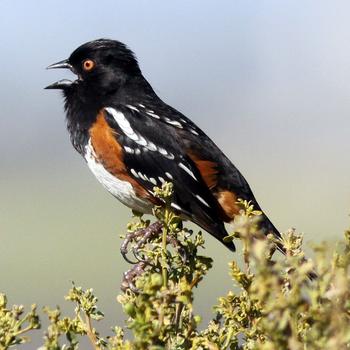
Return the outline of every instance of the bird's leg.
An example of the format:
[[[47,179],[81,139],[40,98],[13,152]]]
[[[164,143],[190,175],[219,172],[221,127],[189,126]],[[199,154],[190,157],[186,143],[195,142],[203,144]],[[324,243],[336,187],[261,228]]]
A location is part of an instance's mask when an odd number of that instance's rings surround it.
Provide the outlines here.
[[[139,291],[136,287],[134,283],[136,277],[140,276],[144,271],[146,264],[145,262],[140,262],[135,264],[132,268],[123,274],[123,278],[121,286],[121,291],[126,292],[129,288],[133,293],[138,293]]]
[[[132,251],[134,256],[139,262],[143,262],[148,263],[140,253],[140,249],[153,237],[160,234],[162,226],[163,226],[161,222],[156,222],[141,230],[143,231],[142,232],[142,236],[138,241],[136,245],[132,248]]]
[[[128,263],[135,264],[143,260],[136,255],[135,255],[135,251],[136,251],[142,247],[147,241],[147,240],[155,234],[158,233],[162,225],[160,222],[155,222],[147,227],[137,230],[136,231],[127,233],[127,234],[121,246],[120,251],[123,257]],[[138,238],[138,236],[142,238],[137,242],[136,246],[132,250],[135,256],[137,260],[138,261],[133,261],[131,260],[127,257],[128,249],[129,244],[134,240]]]
[[[143,262],[148,263],[140,254],[140,250],[153,236],[158,235],[161,233],[162,224],[160,222],[156,222],[148,227],[149,228],[154,225],[150,230],[143,232],[142,238],[138,241],[136,245],[132,250],[135,257],[139,262]],[[172,236],[168,236],[167,239],[167,243],[172,245],[173,247],[177,249],[184,263],[186,262],[188,257],[185,250],[180,243],[176,238]]]
[[[127,233],[124,240],[123,241],[120,248],[121,255],[123,256],[124,260],[131,264],[137,264],[137,262],[131,261],[127,256],[128,250],[128,246],[132,240],[133,240],[139,236],[141,236],[143,232],[143,229],[141,229],[136,231]]]
[[[173,236],[168,236],[167,239],[167,243],[172,245],[172,246],[178,250],[180,256],[184,264],[188,259],[188,257],[186,251],[179,241]]]
[[[123,278],[121,288],[124,292],[128,289],[135,293],[139,292],[135,285],[135,279],[143,273],[145,272],[145,268],[152,265],[150,261],[143,256],[141,256],[139,250],[145,246],[150,240],[150,239],[156,235],[160,235],[162,231],[163,224],[160,222],[155,222],[147,227],[138,230],[134,232],[128,233],[126,237],[121,246],[121,253],[126,261],[135,264],[132,268],[123,274]],[[186,263],[188,257],[184,248],[176,237],[172,236],[168,236],[166,239],[167,244],[171,244],[179,253],[182,259],[183,263]],[[128,246],[132,241],[136,241],[135,245],[132,249],[133,253],[138,262],[131,261],[127,256],[128,250]]]

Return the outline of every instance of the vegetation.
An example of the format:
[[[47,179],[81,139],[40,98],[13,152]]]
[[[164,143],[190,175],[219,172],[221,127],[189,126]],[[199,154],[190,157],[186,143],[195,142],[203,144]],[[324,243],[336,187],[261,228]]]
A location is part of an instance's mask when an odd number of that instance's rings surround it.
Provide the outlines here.
[[[350,231],[345,232],[345,240],[331,253],[325,244],[314,248],[315,256],[313,261],[305,259],[302,247],[302,236],[291,230],[282,237],[287,256],[276,260],[273,256],[275,246],[273,237],[264,237],[257,227],[260,213],[245,201],[239,201],[242,211],[235,223],[234,231],[227,239],[242,240],[244,264],[241,268],[234,260],[229,265],[229,273],[233,281],[232,291],[219,299],[214,309],[214,319],[207,325],[201,325],[201,318],[193,309],[193,293],[212,265],[212,259],[200,254],[204,241],[201,233],[194,234],[182,226],[182,221],[170,209],[169,203],[172,191],[171,184],[165,184],[162,189],[157,189],[157,195],[166,203],[165,210],[157,206],[153,212],[162,225],[152,225],[137,214],[128,228],[129,233],[143,230],[143,234],[128,234],[128,244],[123,247],[134,252],[139,261],[125,276],[122,286],[122,291],[116,299],[122,304],[126,317],[126,327],[133,333],[131,339],[124,339],[123,327],[114,327],[112,337],[102,337],[96,329],[104,314],[97,307],[97,300],[91,289],[85,290],[73,285],[65,299],[75,304],[75,317],[63,317],[59,309],[43,308],[51,323],[44,333],[44,343],[40,350],[78,350],[80,337],[88,337],[94,349],[124,350],[199,349],[217,350],[226,349],[255,349],[264,350],[287,349],[295,350],[332,349],[350,349]],[[27,333],[41,327],[35,305],[26,315],[22,306],[8,307],[5,295],[0,295],[0,349],[17,348],[28,341]],[[308,276],[314,272],[319,276],[311,281]],[[145,231],[149,240],[145,239]]]

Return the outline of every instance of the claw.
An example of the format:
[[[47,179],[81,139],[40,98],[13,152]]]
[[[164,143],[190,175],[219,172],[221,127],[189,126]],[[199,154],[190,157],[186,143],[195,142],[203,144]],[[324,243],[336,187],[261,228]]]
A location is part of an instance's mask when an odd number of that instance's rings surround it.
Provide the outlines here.
[[[135,293],[139,293],[139,291],[134,284],[135,278],[144,273],[144,269],[146,265],[146,264],[141,262],[136,264],[135,264],[132,268],[123,274],[123,278],[121,286],[121,290],[125,293],[128,289]]]
[[[147,261],[140,253],[139,249],[136,247],[135,246],[132,250],[132,252],[135,258],[138,262],[142,262],[146,263]]]
[[[125,261],[129,263],[130,264],[134,265],[138,263],[138,261],[132,261],[132,260],[128,258],[127,253],[129,252],[126,250],[122,250],[124,249],[120,248],[120,252]]]
[[[122,257],[123,255],[124,260],[131,264],[136,264],[139,262],[145,262],[145,260],[138,252],[139,249],[146,244],[149,239],[154,235],[159,233],[163,223],[155,222],[147,227],[127,234],[121,246],[120,250]],[[131,261],[127,256],[129,243],[134,240],[141,236],[141,237],[137,242],[135,246],[132,250],[133,254],[135,257],[136,261]]]

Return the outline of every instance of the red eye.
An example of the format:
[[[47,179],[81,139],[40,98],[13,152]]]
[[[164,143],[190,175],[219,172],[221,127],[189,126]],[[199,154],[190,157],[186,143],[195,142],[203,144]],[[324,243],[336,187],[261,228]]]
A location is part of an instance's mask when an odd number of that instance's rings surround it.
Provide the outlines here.
[[[83,70],[86,71],[90,71],[95,67],[95,63],[94,61],[90,59],[87,59],[83,61],[82,66]]]

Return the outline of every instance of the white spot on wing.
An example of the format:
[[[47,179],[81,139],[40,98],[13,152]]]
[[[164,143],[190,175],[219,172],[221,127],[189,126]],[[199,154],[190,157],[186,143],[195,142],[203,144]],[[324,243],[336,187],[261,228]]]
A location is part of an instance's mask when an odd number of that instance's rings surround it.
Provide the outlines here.
[[[156,119],[160,119],[160,117],[152,112],[151,111],[147,111],[146,114]]]
[[[138,172],[139,177],[143,180],[146,181],[147,180],[145,176],[140,172]]]
[[[139,110],[135,107],[131,105],[126,105],[129,109],[139,112]]]
[[[125,135],[127,136],[138,144],[145,147],[145,150],[156,151],[157,149],[159,150],[156,145],[152,142],[151,141],[147,141],[144,137],[136,133],[132,128],[129,122],[124,115],[124,114],[110,107],[107,107],[106,110],[108,112],[112,115]],[[162,150],[166,153],[162,155],[166,155],[169,159],[173,159],[173,155],[172,154],[168,154],[163,148]],[[139,154],[136,148],[135,150],[135,155],[140,154],[140,152]],[[129,108],[133,106],[127,105]]]
[[[168,153],[165,157],[171,160],[175,159],[175,158],[174,154],[170,153]]]
[[[134,169],[131,169],[130,171],[133,175],[134,177],[138,178],[139,177],[137,173]]]
[[[183,126],[177,121],[172,120],[166,117],[165,120],[168,124],[170,124],[179,128],[183,128]]]
[[[167,152],[164,148],[160,147],[158,147],[158,152],[167,158],[171,160],[175,158],[173,154],[169,152]]]
[[[142,108],[146,108],[145,107],[144,105],[139,103],[138,105]]]
[[[182,208],[178,205],[172,202],[172,203],[169,205],[175,209],[180,210],[182,210]]]
[[[198,136],[200,134],[198,132],[193,129],[190,129],[190,132],[193,133],[193,134]]]
[[[125,151],[128,153],[133,154],[134,152],[135,151],[131,148],[127,146],[124,146]]]
[[[155,185],[157,185],[157,182],[155,178],[152,177],[148,180]]]
[[[143,146],[147,146],[147,142],[145,138],[142,136],[141,136],[137,142],[139,145]]]
[[[193,173],[187,166],[180,162],[179,164],[180,168],[181,168],[192,177],[197,181],[198,181],[194,174]]]
[[[173,176],[168,172],[165,172],[165,174],[169,179],[173,180]]]
[[[151,151],[155,151],[157,150],[157,146],[152,142],[150,141],[148,142],[146,147]]]
[[[211,207],[209,205],[201,196],[197,195],[196,194],[196,198],[200,201],[205,205],[208,207]]]
[[[168,153],[164,148],[160,147],[158,147],[158,152],[163,155],[166,156]]]
[[[162,184],[166,182],[165,181],[163,177],[158,177],[158,178]]]
[[[113,108],[107,106],[106,111],[111,114],[118,124],[124,133],[126,135],[131,139],[138,143],[139,140],[139,136],[135,133],[130,124],[122,112],[118,111]]]

